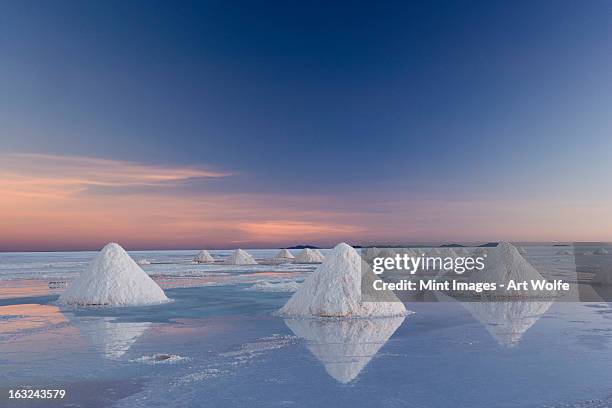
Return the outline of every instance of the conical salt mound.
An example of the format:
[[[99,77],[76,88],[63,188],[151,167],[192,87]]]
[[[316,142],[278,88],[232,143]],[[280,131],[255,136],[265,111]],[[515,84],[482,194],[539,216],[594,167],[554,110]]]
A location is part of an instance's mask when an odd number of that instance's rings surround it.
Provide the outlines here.
[[[404,317],[390,317],[388,318],[329,320],[311,319],[289,319],[285,320],[286,325],[292,330],[295,335],[306,340],[307,347],[318,360],[322,362],[328,374],[337,381],[344,384],[352,382],[384,345],[404,321]]]
[[[277,255],[276,254],[275,259],[280,260],[285,260],[294,259],[294,257],[292,253],[289,250],[285,249],[281,249]]]
[[[233,265],[256,265],[257,263],[251,255],[247,252],[241,249],[236,249],[228,258],[225,263]]]
[[[327,256],[323,262],[313,273],[309,275],[297,291],[279,312],[280,315],[290,317],[369,317],[400,316],[406,314],[406,310],[402,302],[391,292],[385,293],[384,302],[362,302],[361,284],[362,280],[362,260],[358,253],[351,247],[344,243],[340,243]],[[377,278],[370,269],[366,269],[364,279],[366,281],[371,281]]]
[[[609,254],[609,251],[604,248],[599,248],[592,252],[596,255],[604,255]]]
[[[93,305],[126,306],[154,304],[162,303],[169,300],[165,295],[163,291],[132,259],[117,243],[108,243],[100,252],[89,267],[73,282],[59,298],[59,303],[67,305]]]
[[[573,255],[571,254],[573,253],[568,250],[561,250],[556,252],[556,255]]]
[[[530,288],[530,280],[545,280],[542,276],[519,252],[516,247],[507,242],[499,242],[496,248],[491,248],[488,252],[484,262],[485,268],[481,271],[475,271],[472,275],[472,281],[496,283],[497,291],[488,291],[486,295],[491,295],[497,297],[549,297],[553,296],[557,293],[553,291],[536,291]],[[525,290],[506,290],[507,285],[511,280],[518,282],[527,281],[529,284],[529,289]]]
[[[294,262],[299,263],[319,263],[323,262],[324,257],[319,251],[308,248],[305,248],[295,257]]]
[[[211,256],[209,252],[205,250],[201,250],[196,256],[194,259],[194,262],[201,263],[213,263],[215,259]]]

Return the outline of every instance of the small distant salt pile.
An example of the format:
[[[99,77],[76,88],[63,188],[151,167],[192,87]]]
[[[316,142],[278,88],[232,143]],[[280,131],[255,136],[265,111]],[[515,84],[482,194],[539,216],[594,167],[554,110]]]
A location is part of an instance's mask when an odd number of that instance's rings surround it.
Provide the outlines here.
[[[604,248],[598,248],[592,253],[595,255],[605,255],[609,254],[609,251]]]
[[[479,272],[472,273],[471,281],[497,283],[497,291],[488,291],[486,295],[492,295],[496,297],[549,297],[553,296],[557,293],[553,291],[517,290],[507,291],[506,286],[510,280],[517,282],[536,280],[545,280],[542,276],[519,252],[516,247],[507,242],[499,242],[498,246],[489,250],[485,259],[485,269]]]
[[[282,260],[286,261],[288,260],[292,260],[295,258],[291,252],[287,249],[281,249],[275,257],[274,259],[277,260]]]
[[[115,243],[108,243],[100,252],[89,267],[73,282],[69,286],[59,298],[59,303],[67,305],[93,305],[126,306],[164,303],[169,300],[165,295],[163,290],[137,265],[121,246]]]
[[[323,262],[324,257],[319,251],[308,248],[305,248],[295,257],[294,262],[297,263],[319,263]]]
[[[149,260],[145,259],[141,259],[137,262],[139,266],[140,265],[149,265],[152,263]]]
[[[280,310],[278,314],[288,317],[368,317],[401,316],[406,314],[406,308],[392,292],[384,292],[386,302],[362,302],[361,297],[362,267],[362,259],[355,249],[344,243],[340,243],[328,255],[320,266],[311,274],[307,277],[298,290]],[[371,280],[377,279],[370,269],[365,272]]]
[[[214,259],[207,250],[201,250],[196,256],[193,261],[197,263],[214,263]]]
[[[557,252],[556,251],[556,255],[571,255],[572,253],[568,250],[561,250]]]
[[[241,249],[235,249],[229,257],[225,262],[226,264],[235,265],[256,265],[257,263],[253,257],[247,252]]]

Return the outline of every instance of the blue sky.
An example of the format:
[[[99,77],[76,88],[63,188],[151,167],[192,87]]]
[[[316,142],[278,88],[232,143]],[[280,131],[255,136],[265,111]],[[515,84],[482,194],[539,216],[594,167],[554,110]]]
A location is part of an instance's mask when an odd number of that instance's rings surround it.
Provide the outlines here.
[[[346,2],[234,2],[74,1],[70,2],[0,1],[0,152],[7,155],[29,153],[135,162],[153,166],[187,166],[231,172],[233,176],[177,183],[172,194],[277,194],[282,196],[327,197],[330,207],[355,211],[354,220],[376,214],[391,200],[398,206],[387,211],[405,220],[398,210],[423,200],[497,203],[527,196],[550,208],[574,190],[586,214],[590,205],[608,204],[612,119],[612,7],[608,1]],[[405,234],[407,239],[444,239],[425,227]],[[397,240],[404,235],[396,230],[390,237]],[[368,231],[378,224],[366,222]]]

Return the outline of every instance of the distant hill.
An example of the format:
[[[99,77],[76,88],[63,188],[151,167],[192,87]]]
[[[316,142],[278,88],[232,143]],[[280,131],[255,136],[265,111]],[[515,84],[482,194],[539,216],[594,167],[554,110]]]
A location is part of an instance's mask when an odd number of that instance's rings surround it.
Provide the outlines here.
[[[297,246],[293,246],[285,248],[286,249],[307,249],[305,248],[314,249],[320,249],[319,247],[311,245],[295,245]]]
[[[479,245],[479,247],[497,247],[498,243],[494,242],[490,242],[485,244]]]
[[[446,244],[440,245],[440,247],[445,248],[465,247],[464,245],[456,244],[452,243],[454,244]]]

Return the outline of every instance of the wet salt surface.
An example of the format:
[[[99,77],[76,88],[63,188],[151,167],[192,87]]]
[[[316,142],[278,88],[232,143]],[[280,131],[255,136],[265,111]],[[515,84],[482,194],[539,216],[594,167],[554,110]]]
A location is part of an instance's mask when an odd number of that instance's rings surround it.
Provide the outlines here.
[[[167,295],[175,300],[167,305],[132,308],[60,309],[54,304],[57,294],[0,300],[0,406],[167,407],[201,407],[204,400],[211,407],[329,406],[436,407],[603,407],[612,406],[612,307],[605,303],[553,303],[537,310],[544,313],[532,317],[533,307],[513,308],[519,311],[511,325],[502,325],[493,318],[500,308],[475,311],[458,302],[409,304],[408,308],[416,313],[399,320],[379,319],[346,322],[286,321],[272,315],[292,293],[245,290],[259,283],[279,284],[278,273],[304,277],[308,270],[267,267],[258,270],[222,271],[234,279],[219,284],[167,289]],[[5,400],[8,387],[66,387],[69,397],[54,404]]]

